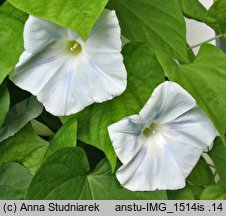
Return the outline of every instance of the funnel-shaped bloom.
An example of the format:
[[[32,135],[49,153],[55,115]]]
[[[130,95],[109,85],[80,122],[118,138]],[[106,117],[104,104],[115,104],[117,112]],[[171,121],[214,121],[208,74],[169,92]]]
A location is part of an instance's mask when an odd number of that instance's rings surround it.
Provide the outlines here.
[[[95,102],[99,103],[111,99],[115,96],[119,95],[126,89],[126,71],[123,62],[123,58],[120,52],[121,50],[120,29],[118,21],[114,11],[105,10],[99,18],[93,28],[86,42],[75,32],[53,23],[30,16],[25,25],[24,34],[24,43],[25,51],[21,56],[20,60],[10,78],[16,85],[23,89],[28,91],[37,96],[38,100],[43,103],[47,111],[55,115],[69,115],[80,111],[87,106]]]
[[[148,191],[158,189],[178,189],[185,186],[185,179],[194,167],[204,149],[212,143],[217,133],[214,127],[203,111],[197,106],[196,102],[189,93],[177,84],[173,82],[164,82],[155,89],[151,97],[138,115],[134,115],[127,117],[108,127],[110,137],[117,155],[123,164],[116,173],[117,177],[122,186],[133,191]]]

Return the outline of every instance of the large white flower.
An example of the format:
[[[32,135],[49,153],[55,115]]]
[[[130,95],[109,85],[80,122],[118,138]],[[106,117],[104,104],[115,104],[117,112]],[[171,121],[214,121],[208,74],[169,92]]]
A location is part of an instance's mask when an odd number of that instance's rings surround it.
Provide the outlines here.
[[[126,70],[123,63],[123,58],[120,52],[121,50],[120,29],[118,21],[114,11],[105,10],[95,24],[86,42],[75,32],[53,23],[30,16],[25,25],[24,34],[24,43],[25,51],[21,56],[20,60],[10,78],[17,86],[28,91],[37,96],[38,100],[43,103],[47,111],[55,115],[69,115],[80,111],[85,107],[95,102],[99,103],[111,99],[115,96],[120,94],[126,89]]]
[[[108,127],[110,137],[117,155],[123,164],[116,173],[118,179],[122,186],[133,191],[148,191],[158,189],[178,189],[185,186],[185,179],[194,167],[204,149],[212,143],[217,134],[216,130],[211,122],[201,109],[197,105],[192,96],[176,83],[168,81],[161,84],[155,89],[151,97],[138,115],[134,115],[127,117]]]

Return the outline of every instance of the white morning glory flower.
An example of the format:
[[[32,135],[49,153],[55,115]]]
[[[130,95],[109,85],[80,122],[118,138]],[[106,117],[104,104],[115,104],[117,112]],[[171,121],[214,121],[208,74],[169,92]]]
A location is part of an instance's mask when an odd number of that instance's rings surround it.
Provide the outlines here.
[[[127,75],[122,56],[120,52],[121,50],[120,27],[115,12],[109,10],[105,10],[95,24],[88,38],[85,42],[76,32],[58,25],[32,16],[30,16],[25,25],[24,34],[24,43],[25,51],[21,56],[20,60],[10,78],[16,85],[23,89],[28,91],[37,96],[38,100],[43,103],[47,111],[57,116],[64,115],[68,115],[79,112],[87,106],[95,102],[99,103],[111,99],[115,96],[119,95],[125,90],[127,81],[126,80]]]
[[[125,118],[113,124],[108,127],[109,135],[116,153],[123,164],[116,173],[117,178],[123,187],[133,191],[149,191],[159,189],[178,189],[185,186],[185,179],[191,171],[197,162],[204,149],[212,143],[217,133],[215,128],[204,112],[198,107],[193,97],[180,86],[173,82],[168,81],[159,85],[154,91],[151,97],[138,115],[133,115]]]

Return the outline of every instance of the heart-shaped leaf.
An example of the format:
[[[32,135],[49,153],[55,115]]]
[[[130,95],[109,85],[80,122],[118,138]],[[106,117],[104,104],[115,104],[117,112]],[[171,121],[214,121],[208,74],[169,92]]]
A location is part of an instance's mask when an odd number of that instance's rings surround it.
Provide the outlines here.
[[[98,200],[103,199],[143,199],[166,199],[166,191],[142,192],[132,192],[121,187],[114,174],[112,174],[109,162],[106,160],[101,161],[94,171],[90,173],[89,165],[84,150],[78,148],[67,148],[59,150],[49,157],[34,177],[28,190],[27,199],[76,199],[89,200],[94,199]]]
[[[93,1],[87,0],[69,0],[65,1],[53,0],[45,1],[47,0],[7,0],[16,7],[25,12],[33,15],[53,22],[68,28],[72,29],[78,33],[85,39],[87,38],[89,34],[92,27],[104,8],[108,0],[97,0]]]

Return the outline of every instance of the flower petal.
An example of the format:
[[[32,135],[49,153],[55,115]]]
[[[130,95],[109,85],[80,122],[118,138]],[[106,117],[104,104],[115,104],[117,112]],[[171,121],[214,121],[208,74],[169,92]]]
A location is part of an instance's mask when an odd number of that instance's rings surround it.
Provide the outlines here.
[[[199,107],[195,107],[179,117],[173,122],[168,124],[164,125],[162,129],[160,127],[159,131],[166,141],[169,149],[174,156],[177,162],[185,177],[187,177],[199,159],[201,154],[206,148],[212,144],[214,139],[217,135],[216,129],[214,127],[212,123],[203,112]]]
[[[25,24],[24,31],[24,46],[26,51],[32,54],[36,53],[44,48],[54,41],[66,39],[67,40],[76,40],[81,39],[81,37],[70,29],[67,29],[51,22],[44,20],[38,18],[30,15],[28,19]]]
[[[41,91],[37,95],[38,100],[43,103],[47,111],[57,116],[68,115],[79,112],[87,106],[95,102],[99,103],[108,100],[112,99],[115,95],[119,95],[125,89],[125,85],[122,85],[120,80],[114,79],[114,77],[106,74],[98,68],[86,54],[82,53],[74,58],[69,58],[65,60],[63,65],[58,65],[58,69],[54,75],[52,75]]]
[[[93,63],[97,65],[99,69],[109,76],[113,77],[119,82],[121,82],[121,94],[124,88],[125,90],[127,75],[125,67],[123,63],[123,58],[120,52],[121,50],[120,28],[115,12],[108,10],[104,10],[102,14],[95,24],[87,41],[85,47],[87,54],[92,60]]]
[[[157,120],[162,123],[166,123],[172,121],[182,114],[185,113],[189,110],[196,106],[196,102],[192,96],[176,83],[170,81],[166,81],[158,86],[153,92],[150,98],[143,108],[142,109],[139,114],[145,119],[147,120],[147,124],[149,124],[153,121]]]
[[[14,72],[10,74],[10,78],[15,84],[21,88],[30,92],[34,95],[37,95],[46,84],[53,75],[63,63],[65,60],[63,56],[61,56],[61,48],[58,43],[53,42],[42,50],[36,54],[32,55],[25,51],[21,56],[19,62],[14,70]]]
[[[168,143],[169,147],[174,155],[185,177],[189,174],[192,169],[197,162],[200,156],[200,151],[202,152],[206,147],[211,145],[214,139],[217,135],[217,131],[207,116],[197,105],[193,97],[179,85],[173,82],[168,81],[158,86],[144,108],[140,111],[140,115],[144,118],[148,119],[150,124],[150,116],[152,116],[151,121],[157,122],[159,126],[158,132],[164,136]]]
[[[110,137],[113,142],[114,148],[120,145],[120,151],[115,149],[117,155],[124,165],[117,171],[117,178],[123,186],[131,190],[139,190],[172,189],[177,189],[182,188],[185,184],[185,179],[191,171],[197,162],[203,151],[206,147],[210,146],[217,134],[217,132],[212,123],[201,109],[197,105],[195,101],[190,94],[177,84],[173,82],[164,82],[157,87],[144,107],[140,112],[136,127],[143,131],[136,138],[134,142],[131,142],[126,133],[122,135],[123,131],[131,130],[131,125],[123,123],[131,117],[128,117],[112,125],[115,130],[109,130]],[[147,133],[143,132],[148,128]],[[136,149],[136,151],[131,151],[131,149]],[[129,145],[132,143],[132,147]],[[139,144],[136,148],[137,143]]]
[[[119,95],[126,89],[126,72],[121,53],[120,31],[117,19],[114,12],[105,11],[94,28],[86,45],[80,36],[71,30],[60,26],[53,23],[30,16],[26,24],[24,33],[25,47],[25,51],[21,57],[19,62],[10,77],[15,84],[37,96],[38,100],[43,103],[47,111],[55,115],[69,115],[80,111],[89,105],[95,102],[99,103],[111,99],[115,96]],[[117,44],[117,49],[113,51],[106,50],[100,55],[98,54],[101,49],[109,48],[111,44],[107,47],[101,45],[100,49],[97,47],[101,39],[104,45],[108,43],[108,38],[102,38],[113,33],[117,33],[113,37]],[[109,25],[113,25],[113,31]],[[75,52],[79,44],[80,48]]]
[[[91,92],[89,91],[89,87],[86,81],[87,76],[90,71],[81,71],[79,66],[79,62],[81,63],[82,58],[77,57],[77,59],[73,59],[73,63],[72,61],[67,59],[62,66],[55,75],[51,77],[49,81],[38,95],[38,100],[43,103],[47,111],[57,116],[68,115],[78,112],[88,105],[94,102],[90,96]]]
[[[138,115],[134,115],[123,119],[117,123],[113,124],[108,127],[109,135],[113,145],[115,151],[118,157],[122,163],[128,163],[137,153],[139,151],[143,144],[143,140],[140,139],[140,135],[142,134],[142,121]]]
[[[135,191],[149,191],[159,189],[177,189],[181,188],[185,186],[185,179],[179,167],[174,158],[168,150],[167,147],[167,143],[164,142],[160,134],[156,134],[153,138],[151,136],[150,145],[144,145],[133,159],[129,163],[124,165],[118,170],[116,174],[118,179],[122,186],[130,190]]]
[[[120,63],[119,66],[118,64],[119,70],[115,70],[114,73],[110,73],[112,72],[112,68],[109,64],[109,66],[108,70],[104,71],[95,62],[87,55],[83,54],[79,61],[79,68],[82,77],[83,76],[85,80],[86,78],[86,85],[85,87],[90,89],[89,95],[92,97],[94,102],[101,102],[112,99],[113,97],[121,94],[126,88],[126,71],[120,71]],[[108,60],[113,62],[115,61],[110,59]]]
[[[120,39],[121,33],[119,23],[116,15],[114,10],[109,10],[105,9],[100,16],[94,26],[92,30],[86,43],[86,48],[89,52],[93,52],[94,56],[96,52],[120,52],[121,50],[121,37]]]

